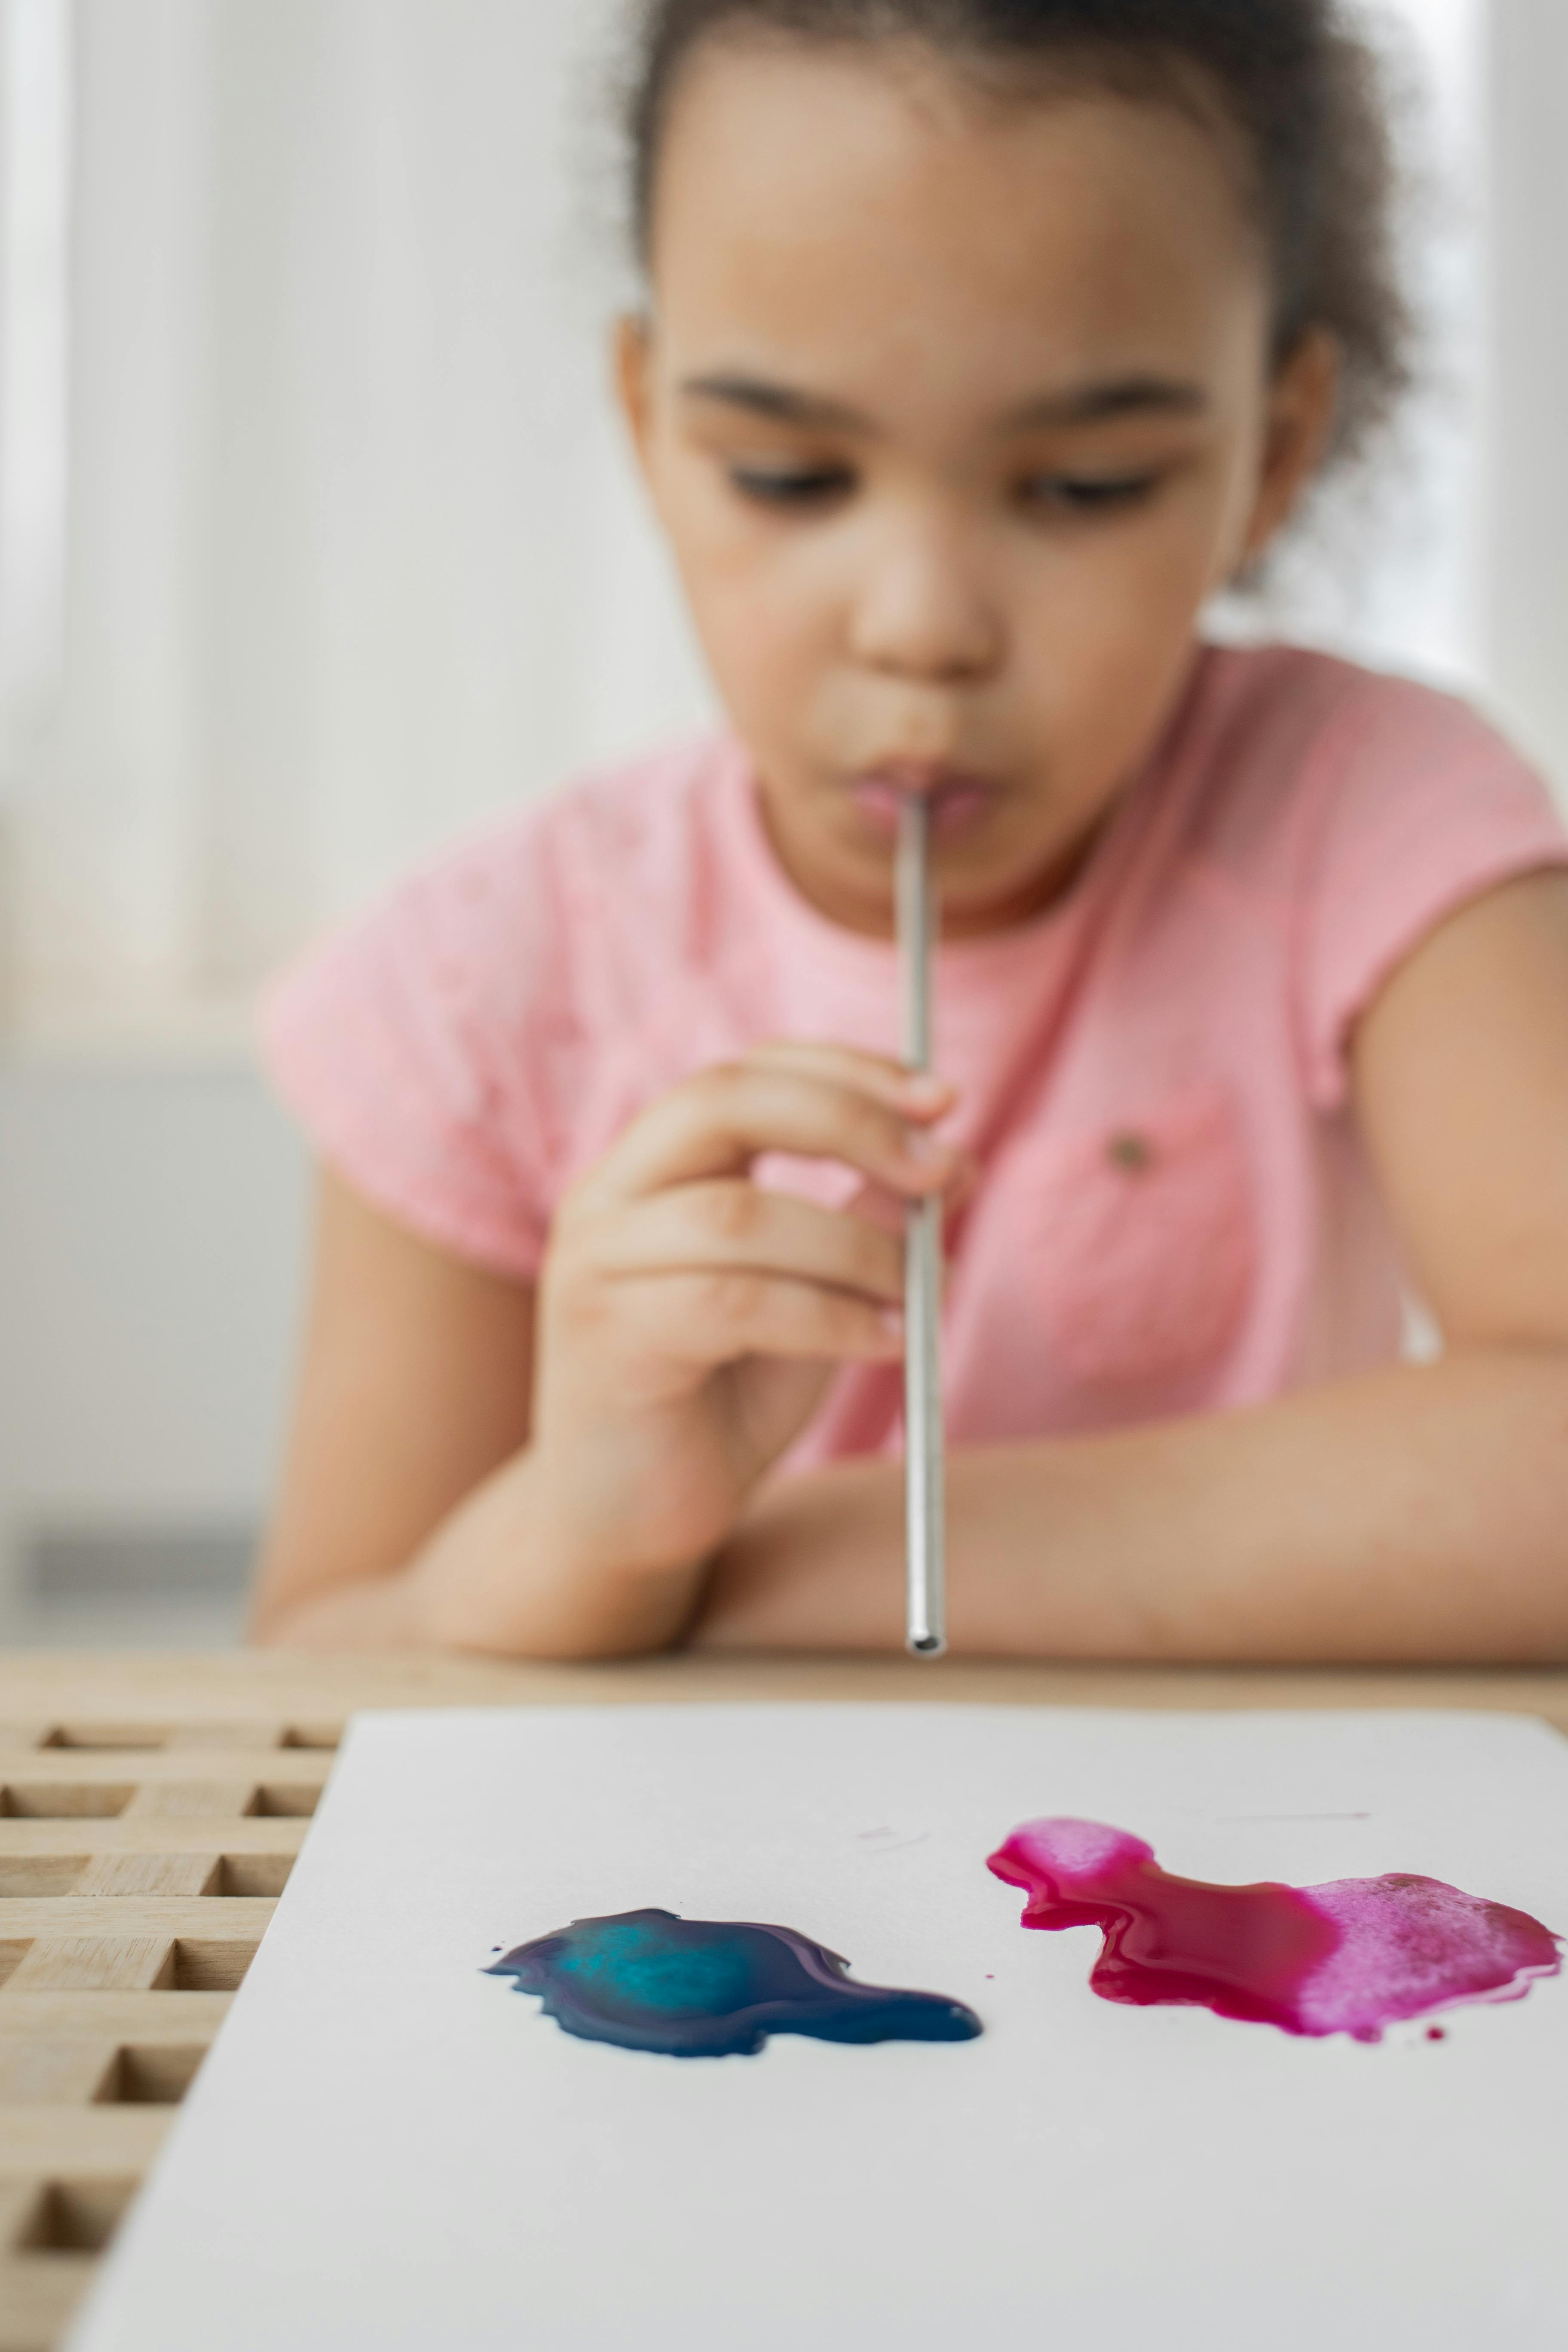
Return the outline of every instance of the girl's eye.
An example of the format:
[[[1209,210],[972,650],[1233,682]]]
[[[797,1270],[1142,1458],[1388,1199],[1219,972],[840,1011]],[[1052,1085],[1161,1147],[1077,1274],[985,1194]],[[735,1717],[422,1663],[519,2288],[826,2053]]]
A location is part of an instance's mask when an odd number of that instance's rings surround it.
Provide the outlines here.
[[[794,508],[828,503],[854,486],[850,470],[842,467],[732,467],[728,473],[731,485],[744,497],[767,505]]]
[[[1133,507],[1147,500],[1158,488],[1162,477],[1157,472],[1107,478],[1036,476],[1022,487],[1023,502],[1032,507],[1053,507],[1077,514],[1095,514]]]

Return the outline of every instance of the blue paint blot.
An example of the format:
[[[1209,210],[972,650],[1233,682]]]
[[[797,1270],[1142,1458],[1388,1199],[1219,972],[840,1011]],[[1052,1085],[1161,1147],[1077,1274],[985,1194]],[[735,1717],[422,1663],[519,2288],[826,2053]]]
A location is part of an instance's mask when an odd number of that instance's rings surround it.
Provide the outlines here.
[[[544,2012],[573,2036],[681,2057],[753,2055],[771,2033],[793,2032],[848,2044],[889,2040],[963,2041],[981,2033],[981,2021],[963,2004],[939,1995],[859,1984],[847,1978],[845,1959],[789,1928],[752,1923],[685,1920],[664,1909],[650,1908],[584,1920],[515,1948],[484,1972],[514,1978],[518,1990],[541,1996]]]

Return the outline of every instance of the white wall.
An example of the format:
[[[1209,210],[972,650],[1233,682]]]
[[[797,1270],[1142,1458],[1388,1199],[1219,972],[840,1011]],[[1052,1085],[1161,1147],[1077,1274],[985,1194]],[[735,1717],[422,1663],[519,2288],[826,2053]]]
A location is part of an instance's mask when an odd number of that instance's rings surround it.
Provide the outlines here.
[[[1568,442],[1563,430],[1568,376],[1568,19],[1566,0],[1495,0],[1488,98],[1490,133],[1489,415],[1487,496],[1487,667],[1491,691],[1510,722],[1560,781],[1568,782]]]
[[[253,1075],[240,1068],[13,1065],[0,1067],[0,1633],[15,1622],[11,1581],[30,1535],[49,1531],[245,1528],[258,1519],[270,1484],[298,1308],[304,1221],[305,1170],[301,1147]]]
[[[617,287],[614,240],[592,231],[594,170],[582,132],[611,0],[74,0],[74,208],[65,268],[70,303],[69,499],[58,719],[16,792],[18,958],[29,1003],[93,1013],[134,1000],[154,1012],[248,990],[268,969],[441,837],[701,707],[701,680],[605,401],[606,330]],[[66,0],[0,0],[4,12]]]
[[[1408,190],[1403,263],[1420,328],[1416,386],[1401,416],[1393,446],[1379,448],[1372,466],[1336,481],[1279,554],[1263,607],[1224,614],[1226,625],[1247,635],[1276,634],[1466,690],[1486,690],[1488,649],[1481,551],[1485,536],[1489,264],[1484,165],[1488,142],[1485,60],[1489,0],[1359,0],[1388,55],[1405,154]]]

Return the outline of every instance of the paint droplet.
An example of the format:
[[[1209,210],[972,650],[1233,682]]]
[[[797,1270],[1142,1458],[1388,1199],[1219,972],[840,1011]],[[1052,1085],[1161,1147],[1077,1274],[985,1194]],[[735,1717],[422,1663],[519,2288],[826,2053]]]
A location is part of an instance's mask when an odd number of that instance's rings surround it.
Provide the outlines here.
[[[1444,2028],[1436,2026],[1433,2026],[1426,2029],[1426,2039],[1430,2042],[1441,2042],[1447,2039],[1447,2033]]]
[[[937,1994],[860,1984],[847,1978],[845,1959],[791,1929],[770,1925],[681,1919],[668,1910],[648,1908],[582,1921],[515,1948],[485,1972],[514,1977],[518,1990],[542,1997],[544,2012],[573,2036],[680,2057],[755,2055],[771,2033],[791,2032],[839,2042],[969,2040],[982,2032],[981,2021],[965,2005]]]
[[[1312,2037],[1342,2032],[1375,2042],[1386,2026],[1464,2001],[1522,1999],[1536,1980],[1561,1972],[1559,1938],[1529,1915],[1426,1877],[1403,1873],[1298,1888],[1274,1882],[1234,1886],[1181,1878],[1162,1870],[1147,1843],[1102,1823],[1049,1818],[1024,1824],[988,1860],[994,1874],[1027,1893],[1022,1924],[1046,1930],[1096,1924],[1104,1940],[1089,1981],[1101,1999],[1133,2005],[1186,2005]]]

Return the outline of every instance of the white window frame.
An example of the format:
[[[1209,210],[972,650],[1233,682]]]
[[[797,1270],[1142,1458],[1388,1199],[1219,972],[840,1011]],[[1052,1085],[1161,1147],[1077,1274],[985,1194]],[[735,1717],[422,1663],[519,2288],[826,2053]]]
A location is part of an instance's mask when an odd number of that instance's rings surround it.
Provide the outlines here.
[[[0,0],[0,799],[16,793],[27,780],[52,709],[61,656],[68,498],[71,0]]]

